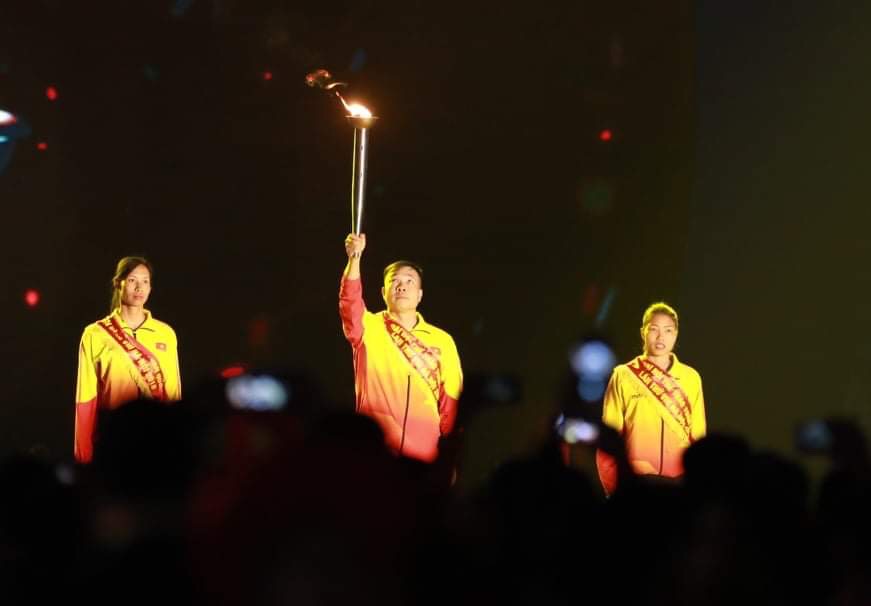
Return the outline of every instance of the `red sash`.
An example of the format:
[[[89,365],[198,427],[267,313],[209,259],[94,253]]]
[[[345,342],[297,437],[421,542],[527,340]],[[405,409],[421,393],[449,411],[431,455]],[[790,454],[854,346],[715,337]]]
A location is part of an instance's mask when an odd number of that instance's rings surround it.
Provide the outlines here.
[[[648,389],[685,432],[687,439],[691,441],[691,426],[690,422],[691,406],[688,397],[674,378],[668,373],[646,359],[640,357],[626,364],[629,369]]]
[[[384,312],[383,317],[387,331],[394,343],[410,364],[424,380],[432,392],[436,402],[439,403],[441,392],[440,369],[439,358],[435,351],[421,341],[392,318],[388,313]]]
[[[131,362],[138,371],[150,390],[152,399],[163,401],[167,401],[164,376],[158,361],[154,355],[135,339],[126,333],[113,315],[97,322],[127,353]]]

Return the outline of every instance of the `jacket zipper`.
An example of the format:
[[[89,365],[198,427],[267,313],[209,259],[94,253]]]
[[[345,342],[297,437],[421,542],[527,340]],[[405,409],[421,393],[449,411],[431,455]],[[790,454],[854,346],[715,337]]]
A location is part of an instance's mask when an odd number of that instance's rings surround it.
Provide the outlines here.
[[[663,471],[664,447],[664,420],[661,419],[660,445],[660,456],[659,475],[662,475]]]
[[[399,454],[402,454],[404,445],[404,441],[406,433],[406,427],[410,401],[410,375],[407,375],[407,381],[406,404],[402,428],[401,441],[400,440]]]

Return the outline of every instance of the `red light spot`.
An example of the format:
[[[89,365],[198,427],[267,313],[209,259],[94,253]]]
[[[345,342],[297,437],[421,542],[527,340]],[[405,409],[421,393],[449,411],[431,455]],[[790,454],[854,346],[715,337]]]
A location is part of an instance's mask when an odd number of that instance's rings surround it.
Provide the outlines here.
[[[48,149],[48,145],[46,142],[43,141],[38,143],[37,144],[36,146],[39,151],[44,151]]]
[[[268,81],[272,80],[273,78],[273,73],[270,71],[264,71],[262,75],[263,80]]]
[[[25,290],[24,299],[25,302],[28,307],[33,308],[37,306],[40,300],[40,294],[38,290],[32,289]]]
[[[603,129],[599,134],[599,139],[604,142],[606,142],[612,140],[613,135],[611,130],[609,129]]]
[[[54,86],[50,86],[46,88],[45,94],[48,100],[55,101],[58,97],[58,91]]]
[[[223,379],[227,379],[240,376],[246,372],[245,366],[241,365],[232,365],[224,368],[220,371],[220,375]]]
[[[600,297],[600,291],[597,284],[589,284],[584,290],[582,297],[582,311],[585,316],[592,316],[595,312],[598,306]]]
[[[261,316],[251,320],[248,327],[248,342],[251,347],[262,347],[267,344],[270,330],[269,319],[263,316]]]

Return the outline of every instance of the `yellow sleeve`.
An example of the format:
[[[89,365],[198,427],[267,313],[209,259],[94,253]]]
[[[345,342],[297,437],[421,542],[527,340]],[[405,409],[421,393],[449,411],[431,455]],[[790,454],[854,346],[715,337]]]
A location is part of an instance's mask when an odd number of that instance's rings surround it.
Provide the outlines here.
[[[98,380],[97,371],[93,354],[92,338],[87,328],[83,333],[80,342],[78,357],[78,363],[77,380],[75,401],[78,403],[88,403],[93,401],[97,398],[98,392]]]
[[[700,377],[696,397],[692,404],[691,412],[692,416],[691,425],[691,437],[693,441],[698,440],[706,435],[706,414],[701,380]]]
[[[167,397],[170,401],[177,401],[182,399],[182,389],[178,351],[178,346],[177,337],[174,331],[171,327],[167,326],[170,339],[171,346],[168,353],[171,353],[172,360],[167,369],[164,371],[166,384],[165,385]]]
[[[80,341],[74,418],[74,438],[73,450],[75,459],[82,463],[90,462],[93,455],[93,436],[95,428],[98,405],[98,395],[99,383],[95,361],[93,353],[92,336],[86,328]]]
[[[445,345],[441,362],[445,393],[452,398],[459,399],[461,393],[463,388],[463,376],[461,364],[458,352],[455,343],[448,334]]]
[[[619,375],[619,367],[613,371],[606,390],[603,403],[602,421],[606,424],[622,434],[624,422],[624,405],[625,405],[621,381]]]
[[[182,399],[182,391],[180,374],[180,370],[177,352],[176,352],[174,363],[170,372],[166,373],[166,390],[167,398],[171,401],[178,401]]]
[[[604,424],[614,429],[622,435],[624,424],[624,402],[623,385],[619,375],[619,367],[616,367],[612,372],[604,397],[603,404],[602,420]],[[596,465],[599,477],[606,494],[610,495],[614,493],[618,485],[618,469],[616,459],[601,449],[596,449]]]
[[[176,396],[178,400],[182,400],[182,385],[180,373],[180,365],[177,353],[176,351],[176,369],[177,383]]]

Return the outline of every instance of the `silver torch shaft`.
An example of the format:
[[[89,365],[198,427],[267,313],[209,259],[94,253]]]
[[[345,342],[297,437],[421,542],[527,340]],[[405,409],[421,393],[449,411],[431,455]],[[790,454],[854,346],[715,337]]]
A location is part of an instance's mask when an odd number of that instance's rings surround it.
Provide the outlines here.
[[[368,132],[376,117],[346,116],[354,128],[354,144],[352,174],[351,201],[351,225],[353,233],[360,235],[362,228],[362,222],[365,205],[365,192],[367,168]]]

